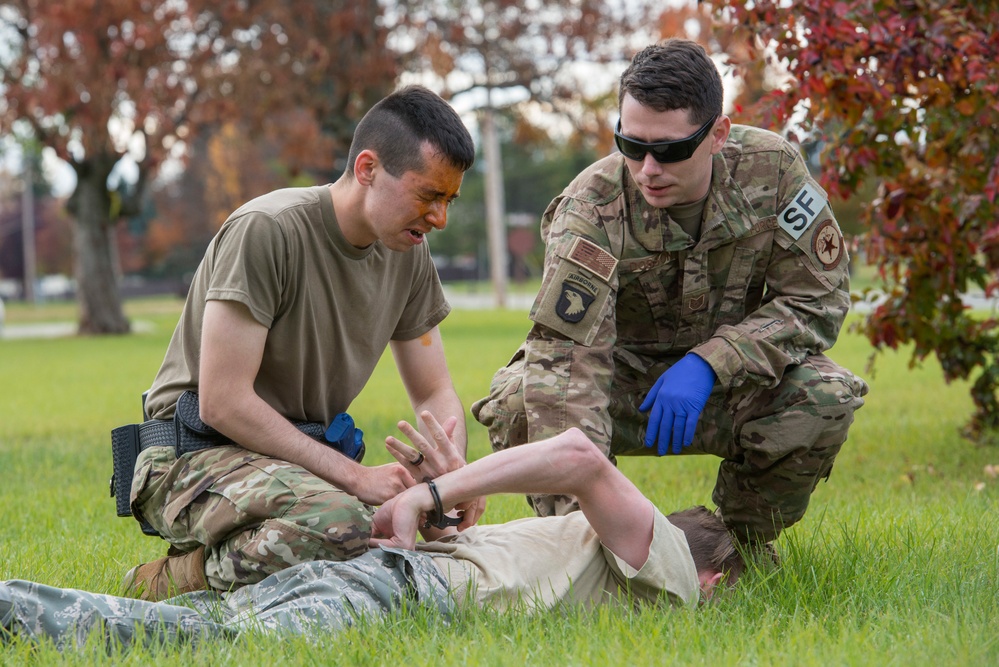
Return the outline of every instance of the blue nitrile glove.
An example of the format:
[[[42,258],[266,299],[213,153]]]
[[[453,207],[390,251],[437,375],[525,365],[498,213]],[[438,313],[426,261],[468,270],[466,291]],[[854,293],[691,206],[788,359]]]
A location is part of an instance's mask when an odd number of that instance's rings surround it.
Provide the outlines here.
[[[657,381],[639,408],[642,413],[651,410],[644,444],[647,449],[653,447],[658,439],[658,456],[669,453],[671,441],[673,454],[677,454],[692,443],[697,422],[710,394],[716,380],[716,375],[711,366],[696,354],[688,353],[667,370]]]
[[[325,433],[326,440],[335,448],[342,453],[360,463],[365,453],[365,448],[363,440],[363,431],[355,426],[353,419],[346,413],[339,413],[334,418]]]

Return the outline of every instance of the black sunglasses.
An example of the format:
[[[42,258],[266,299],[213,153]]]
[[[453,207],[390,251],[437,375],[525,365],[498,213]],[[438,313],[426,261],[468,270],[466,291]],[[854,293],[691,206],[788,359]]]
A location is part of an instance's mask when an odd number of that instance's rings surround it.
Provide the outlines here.
[[[620,153],[629,159],[637,161],[644,160],[646,153],[651,153],[654,159],[660,163],[672,163],[684,161],[690,158],[708,134],[717,117],[716,115],[689,137],[677,140],[648,143],[631,138],[621,134],[621,124],[619,119],[615,133],[615,142]]]

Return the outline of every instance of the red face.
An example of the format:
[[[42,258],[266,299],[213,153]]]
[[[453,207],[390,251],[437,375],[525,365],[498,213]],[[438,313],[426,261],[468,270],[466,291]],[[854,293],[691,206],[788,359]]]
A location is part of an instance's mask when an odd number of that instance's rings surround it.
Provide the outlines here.
[[[367,185],[363,209],[363,223],[347,237],[355,246],[362,247],[379,240],[391,250],[406,251],[422,243],[426,234],[435,229],[443,230],[447,223],[447,208],[457,198],[464,172],[449,163],[426,144],[423,148],[424,168],[421,172],[409,171],[397,177],[389,173],[373,153],[370,164],[364,166],[365,173],[359,175]]]

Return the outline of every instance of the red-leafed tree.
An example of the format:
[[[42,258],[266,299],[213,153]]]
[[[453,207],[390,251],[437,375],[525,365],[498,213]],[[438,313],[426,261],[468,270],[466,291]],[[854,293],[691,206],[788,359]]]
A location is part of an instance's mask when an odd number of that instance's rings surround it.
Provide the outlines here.
[[[722,30],[734,31],[762,57],[787,71],[787,83],[769,92],[755,109],[760,124],[783,129],[796,110],[808,112],[790,133],[824,141],[821,182],[834,195],[847,196],[867,180],[877,181],[879,194],[867,211],[868,232],[863,248],[878,267],[888,291],[886,299],[867,318],[861,327],[878,350],[913,344],[912,365],[935,353],[948,380],[973,378],[972,395],[976,409],[965,434],[979,439],[994,435],[999,425],[999,377],[997,321],[970,313],[961,296],[977,288],[994,297],[999,289],[999,218],[995,204],[999,188],[999,1],[985,0],[970,3],[951,0],[802,0],[792,3],[769,0],[740,3],[712,0],[711,4],[725,26]]]
[[[296,165],[327,167],[332,161],[329,148],[351,135],[351,120],[395,83],[396,61],[384,50],[385,32],[376,19],[381,5],[348,1],[282,0],[0,0],[0,132],[23,132],[52,149],[76,171],[77,183],[68,205],[74,221],[81,333],[120,333],[130,328],[121,308],[113,250],[114,224],[135,209],[146,184],[166,158],[183,156],[184,146],[203,125],[228,120],[243,121],[254,133],[275,127],[274,134],[288,137],[286,158]],[[138,179],[130,188],[108,189],[109,175],[128,153],[137,165]]]

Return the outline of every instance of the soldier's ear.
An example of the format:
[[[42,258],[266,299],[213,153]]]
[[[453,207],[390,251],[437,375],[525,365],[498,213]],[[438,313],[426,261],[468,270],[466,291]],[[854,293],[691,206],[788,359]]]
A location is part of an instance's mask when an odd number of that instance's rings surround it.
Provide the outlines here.
[[[376,153],[369,149],[365,149],[360,152],[355,159],[354,167],[353,171],[355,179],[358,183],[365,186],[369,186],[373,183],[378,165],[380,164]]]
[[[711,599],[717,586],[719,585],[724,577],[724,575],[721,571],[713,570],[706,570],[698,573],[698,578],[703,601],[707,601]]]
[[[721,151],[725,144],[729,135],[731,128],[731,119],[726,115],[722,115],[715,123],[711,133],[711,154],[715,154]]]

